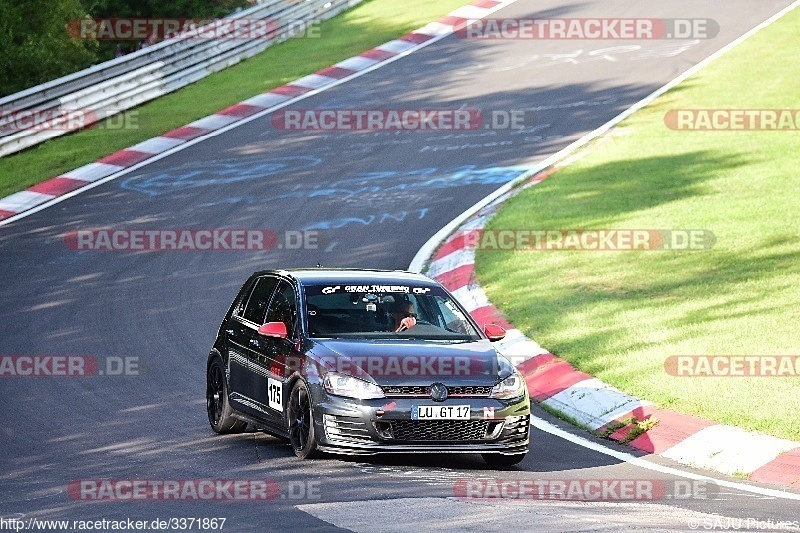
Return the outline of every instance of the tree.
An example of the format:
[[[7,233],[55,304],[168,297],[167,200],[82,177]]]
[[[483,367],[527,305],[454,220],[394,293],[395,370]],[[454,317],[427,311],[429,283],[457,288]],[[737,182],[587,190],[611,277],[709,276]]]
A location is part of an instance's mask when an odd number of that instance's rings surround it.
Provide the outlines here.
[[[249,4],[249,0],[0,0],[0,97],[5,96],[83,69],[101,61],[112,59],[117,43],[126,51],[134,50],[138,43],[132,42],[104,41],[100,42],[75,38],[68,30],[69,22],[84,18],[210,18],[223,17]]]
[[[249,4],[246,0],[95,0],[90,7],[93,16],[100,18],[119,18],[132,17],[153,18],[157,17],[196,18],[224,17],[239,8]]]
[[[79,0],[0,0],[0,96],[5,96],[85,68],[97,61],[97,42],[83,41],[73,39],[67,31],[67,24],[72,19],[84,17],[88,14]]]
[[[93,18],[104,19],[135,18],[148,19],[173,18],[178,19],[199,19],[220,18],[231,14],[237,9],[252,4],[247,0],[94,0],[89,9]],[[107,59],[113,57],[115,48],[119,45],[124,52],[134,51],[139,43],[135,41],[103,41],[99,43],[101,56]]]

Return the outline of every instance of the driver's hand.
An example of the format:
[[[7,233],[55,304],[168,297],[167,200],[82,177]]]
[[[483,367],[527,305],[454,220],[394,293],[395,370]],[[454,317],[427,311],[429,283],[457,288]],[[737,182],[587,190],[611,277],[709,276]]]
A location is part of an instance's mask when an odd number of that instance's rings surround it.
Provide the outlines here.
[[[416,318],[412,317],[406,317],[401,320],[400,325],[396,330],[396,332],[401,332],[410,328],[416,325]]]

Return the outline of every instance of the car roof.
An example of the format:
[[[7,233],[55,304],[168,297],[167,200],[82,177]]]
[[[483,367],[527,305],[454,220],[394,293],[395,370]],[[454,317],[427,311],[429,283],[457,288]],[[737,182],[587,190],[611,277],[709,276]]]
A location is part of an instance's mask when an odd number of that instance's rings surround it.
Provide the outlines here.
[[[341,283],[376,284],[393,283],[413,283],[417,285],[424,285],[437,286],[437,282],[421,274],[398,270],[361,269],[327,268],[307,268],[303,269],[265,270],[256,272],[253,276],[269,274],[281,275],[294,278],[302,284],[314,285],[318,284]]]

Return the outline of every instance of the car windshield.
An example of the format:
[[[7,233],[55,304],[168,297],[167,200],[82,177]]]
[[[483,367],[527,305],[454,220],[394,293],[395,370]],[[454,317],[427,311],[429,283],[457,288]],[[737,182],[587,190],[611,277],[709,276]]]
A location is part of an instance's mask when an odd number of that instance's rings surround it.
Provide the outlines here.
[[[307,320],[309,332],[312,337],[359,338],[404,338],[442,340],[476,340],[483,338],[466,317],[464,310],[439,286],[387,285],[377,285],[365,283],[348,285],[322,285],[305,287]]]

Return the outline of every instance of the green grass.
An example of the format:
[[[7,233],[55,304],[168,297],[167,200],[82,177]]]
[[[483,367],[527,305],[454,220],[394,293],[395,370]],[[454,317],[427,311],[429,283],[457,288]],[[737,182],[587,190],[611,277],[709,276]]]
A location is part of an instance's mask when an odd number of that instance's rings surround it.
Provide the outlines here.
[[[358,54],[420,27],[465,4],[469,0],[368,0],[345,13],[322,23],[319,29],[320,38],[295,39],[276,45],[240,64],[210,76],[188,87],[137,108],[125,118],[117,117],[117,123],[136,125],[136,127],[112,130],[99,127],[48,141],[23,152],[0,158],[0,198],[108,155],[208,115],[260,93],[264,92]]]
[[[704,229],[715,233],[717,243],[710,251],[593,252],[587,251],[478,251],[477,276],[493,302],[506,312],[512,323],[560,357],[624,391],[675,410],[800,441],[800,378],[680,378],[667,375],[662,364],[669,355],[800,355],[800,131],[672,131],[663,124],[668,109],[703,108],[800,108],[800,63],[788,59],[800,27],[800,11],[795,11],[740,45],[611,131],[582,157],[509,201],[490,222],[489,229],[599,229],[603,228]]]

